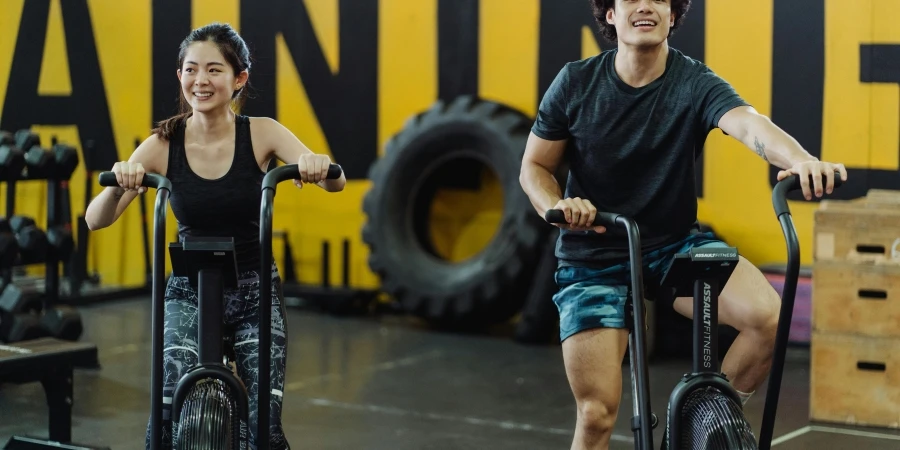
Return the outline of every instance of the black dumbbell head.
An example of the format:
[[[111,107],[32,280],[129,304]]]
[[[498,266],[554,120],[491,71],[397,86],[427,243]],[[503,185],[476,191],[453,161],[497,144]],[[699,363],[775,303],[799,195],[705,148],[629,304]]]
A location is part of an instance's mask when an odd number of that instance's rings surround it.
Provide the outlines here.
[[[71,341],[77,341],[83,333],[83,328],[82,319],[79,312],[74,308],[62,305],[58,305],[46,310],[41,317],[41,325],[45,332],[49,335],[59,339]]]
[[[16,233],[27,227],[36,227],[36,223],[34,219],[26,216],[15,215],[10,218],[8,222],[13,232]]]
[[[0,312],[7,314],[34,313],[36,314],[41,312],[43,308],[43,299],[38,290],[31,288],[23,288],[11,283],[3,287],[2,295],[0,293]]]
[[[52,151],[44,149],[38,146],[33,146],[26,151],[24,157],[29,179],[47,179],[52,177],[55,164],[55,159]]]
[[[15,143],[17,147],[25,151],[35,146],[40,146],[40,138],[38,134],[34,133],[27,129],[23,129],[16,132],[15,137]]]
[[[33,314],[17,314],[12,316],[5,321],[0,323],[0,339],[8,343],[12,343],[26,341],[48,336],[48,332],[44,328],[41,323],[41,317]]]
[[[11,143],[6,145],[0,145],[0,179],[8,181],[14,180],[20,178],[25,164],[23,152],[17,147]]]
[[[52,150],[55,160],[55,179],[66,180],[70,179],[79,163],[79,156],[77,150],[73,147],[63,144],[57,144],[53,146]]]
[[[21,216],[12,216],[9,221],[11,228],[15,235],[19,250],[18,254],[20,258],[18,261],[21,264],[29,264],[38,263],[46,261],[48,246],[47,236],[45,232],[37,227],[33,219],[29,217]]]
[[[62,226],[54,226],[47,231],[47,240],[49,248],[52,250],[54,258],[58,258],[60,260],[68,260],[72,253],[75,245],[71,231]],[[0,239],[2,239],[2,235],[0,235]]]
[[[20,148],[16,145],[16,141],[14,135],[8,132],[0,131],[0,178],[7,180],[18,178],[24,165],[24,155]]]
[[[24,153],[13,143],[3,143],[0,147],[0,168],[4,168],[4,169],[16,166],[20,169],[24,164]]]
[[[15,265],[18,255],[18,244],[15,235],[10,232],[4,232],[0,231],[0,269],[10,268]]]

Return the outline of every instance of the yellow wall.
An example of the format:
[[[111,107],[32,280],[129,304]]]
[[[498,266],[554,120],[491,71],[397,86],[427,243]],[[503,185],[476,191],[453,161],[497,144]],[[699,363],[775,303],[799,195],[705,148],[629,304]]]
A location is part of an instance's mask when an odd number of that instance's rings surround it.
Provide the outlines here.
[[[842,161],[853,167],[898,170],[900,95],[897,84],[859,83],[859,43],[900,42],[900,12],[888,7],[888,0],[862,0],[849,11],[837,2],[826,2],[825,105],[824,109],[822,159]],[[151,0],[88,0],[88,5],[119,158],[127,160],[136,140],[147,136],[151,119]],[[713,131],[705,152],[705,196],[700,201],[700,218],[757,264],[785,261],[782,233],[772,211],[766,164],[729,137]],[[427,108],[438,96],[436,41],[437,0],[380,0],[378,20],[378,146],[399,130],[407,116]],[[296,190],[284,184],[276,199],[275,229],[289,229],[302,281],[319,280],[318,264],[321,239],[332,239],[332,281],[340,275],[340,240],[350,238],[353,246],[352,285],[374,287],[379,281],[368,269],[360,232],[365,219],[361,211],[361,200],[369,185],[366,180],[353,180],[339,197],[312,189]],[[539,99],[537,70],[540,10],[540,0],[481,0],[478,83],[481,95],[534,114]],[[773,0],[762,0],[752,9],[728,0],[707,0],[705,62],[734,85],[761,113],[770,113]],[[89,265],[98,269],[105,283],[131,285],[141,283],[143,275],[138,210],[133,206],[114,227],[92,233]],[[294,63],[282,40],[277,41],[277,118],[315,151],[331,152]],[[67,60],[60,0],[51,0],[51,10],[39,89],[40,95],[69,95],[72,88],[68,70],[76,61]],[[335,0],[304,0],[331,71],[340,71],[338,54],[345,50],[339,41],[340,5],[352,4]],[[0,20],[0,99],[5,99],[24,0],[6,0]],[[192,26],[223,20],[240,29],[240,0],[193,0]],[[44,220],[46,189],[37,181],[18,184],[18,212]],[[812,204],[793,204],[804,264],[811,262]],[[52,134],[73,145],[79,141],[76,126],[34,126],[47,143]],[[84,166],[76,172],[71,187],[73,214],[83,211]],[[582,55],[591,55],[599,48],[586,27]],[[170,211],[167,242],[174,236],[175,220]],[[280,261],[281,248],[277,241],[273,252]],[[148,213],[152,213],[152,198],[148,198]],[[0,111],[0,115],[13,115],[16,111]]]

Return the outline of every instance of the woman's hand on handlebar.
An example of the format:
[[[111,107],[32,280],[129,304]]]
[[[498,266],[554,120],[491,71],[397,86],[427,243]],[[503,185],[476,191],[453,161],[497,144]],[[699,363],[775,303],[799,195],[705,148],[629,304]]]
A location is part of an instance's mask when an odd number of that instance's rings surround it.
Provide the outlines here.
[[[606,231],[605,226],[592,226],[593,222],[596,216],[597,209],[589,200],[577,197],[562,199],[551,209],[563,210],[567,224],[552,224],[560,228],[575,231],[587,231],[592,230],[598,233],[602,233]]]
[[[122,161],[114,164],[112,171],[116,174],[116,178],[119,185],[123,191],[135,191],[139,194],[147,191],[147,188],[141,186],[145,170],[141,163],[137,162]]]
[[[303,183],[319,183],[326,180],[330,165],[332,163],[328,155],[312,153],[304,153],[299,159],[297,164],[300,176],[300,179],[295,179],[294,183],[298,188],[302,188]]]

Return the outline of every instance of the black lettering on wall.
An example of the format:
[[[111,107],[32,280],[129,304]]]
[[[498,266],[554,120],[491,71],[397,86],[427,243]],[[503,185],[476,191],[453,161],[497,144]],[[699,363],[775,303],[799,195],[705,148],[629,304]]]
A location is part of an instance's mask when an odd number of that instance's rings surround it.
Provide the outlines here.
[[[705,29],[706,22],[705,9],[705,0],[693,0],[691,6],[679,28],[673,32],[669,40],[669,45],[688,56],[701,62],[705,62],[705,40],[706,36]],[[704,154],[702,146],[696,156],[695,165],[695,182],[697,198],[703,198],[704,190]]]
[[[588,27],[592,30],[600,48],[605,49],[608,43],[599,36],[589,2],[585,0],[541,0],[540,7],[538,55],[538,83],[537,107],[550,85],[557,76],[566,63],[582,59],[582,27]],[[555,174],[564,190],[568,173],[568,156]],[[570,142],[566,152],[572,149],[574,143]]]
[[[152,4],[152,62],[153,66],[152,93],[152,116],[153,124],[177,114],[178,112],[179,99],[182,95],[177,74],[179,49],[181,42],[191,33],[191,20],[192,10],[190,1],[176,0],[154,0]]]
[[[36,125],[74,125],[78,127],[81,149],[87,148],[86,143],[94,142],[90,152],[83,151],[82,159],[86,168],[93,171],[110,170],[119,157],[116,149],[104,84],[95,43],[92,24],[86,0],[69,0],[60,2],[69,63],[72,92],[70,96],[48,95],[38,95],[38,88],[49,16],[50,0],[30,0],[24,3],[10,74],[9,82],[0,120],[0,129],[12,132]],[[41,142],[45,147],[49,147],[51,142]]]
[[[887,83],[900,84],[900,44],[861,44],[860,49],[860,81],[866,83]],[[900,189],[900,174],[897,170],[871,169],[868,172],[868,189]],[[898,148],[898,159],[900,159],[900,148]]]
[[[705,0],[693,0],[691,6],[679,28],[673,32],[669,40],[669,45],[673,48],[677,49],[690,57],[699,61],[705,61],[705,29],[706,21]]]
[[[479,0],[439,0],[437,9],[438,47],[438,97],[448,102],[459,95],[478,95],[479,28]]]
[[[589,27],[597,38],[601,49],[609,48],[610,44],[600,38],[592,13],[590,3],[586,0],[542,0],[540,6],[539,34],[538,103],[565,63],[582,59],[582,27]]]
[[[825,49],[825,11],[824,0],[795,0],[786,2],[774,1],[773,21],[772,102],[771,119],[778,125],[797,140],[804,148],[817,158],[821,155],[824,101]],[[781,169],[770,165],[769,181],[772,186],[777,182],[777,174]],[[803,198],[798,191],[789,195],[791,199],[798,200]],[[846,195],[848,189],[835,190],[835,195]],[[796,19],[803,16],[803,20]]]
[[[310,17],[303,2],[298,0],[242,0],[240,5],[242,35],[250,48],[253,65],[250,72],[251,95],[242,111],[249,115],[276,117],[276,37],[281,34],[295,64],[311,104],[336,162],[342,165],[347,179],[364,179],[371,164],[377,156],[378,42],[378,0],[339,0],[339,39],[340,45],[339,70],[337,74],[332,73],[313,29]],[[282,65],[288,61],[277,61]]]

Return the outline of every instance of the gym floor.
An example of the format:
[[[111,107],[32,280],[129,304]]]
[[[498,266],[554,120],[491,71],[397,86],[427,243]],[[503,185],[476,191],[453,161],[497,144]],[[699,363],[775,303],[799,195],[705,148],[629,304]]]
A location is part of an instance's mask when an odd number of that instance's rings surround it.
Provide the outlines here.
[[[575,420],[574,404],[566,379],[558,345],[532,347],[518,344],[507,336],[471,336],[428,331],[402,318],[342,318],[291,308],[289,312],[289,361],[283,420],[288,439],[294,449],[569,449]],[[143,449],[149,406],[149,297],[80,307],[86,329],[82,340],[98,344],[101,370],[76,372],[73,417],[73,441],[117,449]],[[775,432],[777,449],[841,449],[894,450],[900,448],[900,431],[809,423],[808,416],[808,350],[790,349]],[[46,436],[47,414],[44,393],[39,383],[0,386],[0,446],[12,435]],[[689,360],[654,363],[650,366],[653,409],[662,418],[672,385],[689,365]],[[621,450],[634,448],[628,424],[631,408],[630,390],[625,388],[620,416],[610,449]],[[745,407],[755,431],[760,427],[765,391],[764,387]],[[653,439],[658,449],[663,427],[658,426]]]

